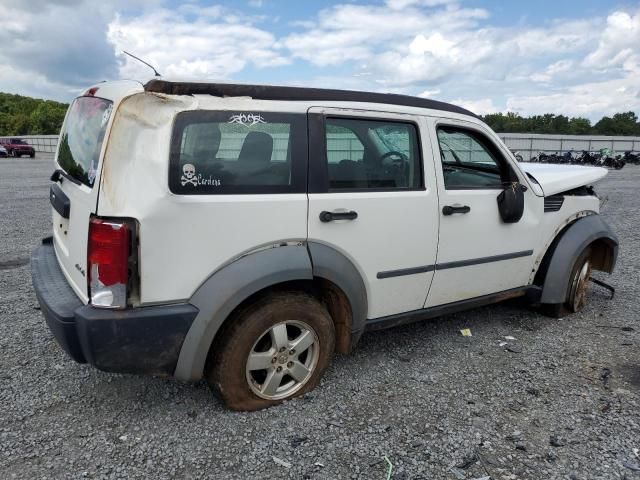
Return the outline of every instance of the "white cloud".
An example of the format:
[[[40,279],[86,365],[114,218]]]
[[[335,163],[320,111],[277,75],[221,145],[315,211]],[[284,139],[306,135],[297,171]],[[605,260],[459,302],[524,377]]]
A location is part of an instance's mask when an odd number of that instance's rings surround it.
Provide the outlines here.
[[[551,113],[578,116],[586,116],[594,119],[604,115],[611,115],[618,112],[623,112],[640,109],[640,86],[636,77],[628,76],[623,78],[588,83],[567,87],[556,93],[516,96],[508,96],[506,103],[507,110],[528,114],[536,114]]]
[[[469,110],[474,113],[480,115],[484,115],[498,112],[501,110],[494,105],[492,99],[488,98],[483,98],[485,99],[473,100],[457,99],[452,102],[453,103]]]
[[[593,118],[623,110],[640,110],[640,9],[618,8],[586,19],[577,9],[573,18],[496,26],[487,9],[466,7],[462,0],[390,0],[339,4],[287,23],[292,32],[278,37],[270,30],[278,19],[259,16],[263,12],[250,7],[265,7],[264,0],[248,0],[232,7],[188,1],[169,10],[164,0],[116,0],[97,4],[86,0],[0,0],[13,13],[0,28],[0,90],[68,100],[72,92],[102,79],[122,78],[150,79],[152,72],[140,63],[121,54],[124,49],[148,61],[168,77],[230,80],[245,72],[257,72],[255,82],[298,84],[414,94],[457,102],[479,113],[512,109],[524,114],[549,112],[585,115]]]
[[[480,113],[516,108],[522,113],[547,111],[596,116],[618,109],[640,109],[640,100],[635,87],[640,69],[640,13],[614,12],[607,17],[581,18],[577,15],[572,19],[551,21],[539,26],[516,25],[501,27],[491,26],[488,12],[481,9],[464,8],[454,1],[388,0],[385,5],[338,5],[320,12],[314,22],[306,24],[304,31],[289,35],[283,41],[294,56],[323,67],[340,67],[358,63],[358,75],[364,88],[372,88],[366,74],[370,71],[381,89],[427,96],[433,90],[443,91],[443,99],[455,100]]]
[[[543,73],[537,73],[533,74],[530,78],[535,82],[548,83],[555,77],[560,74],[567,72],[574,66],[574,62],[571,60],[560,60],[547,66]]]
[[[401,10],[413,6],[419,6],[432,7],[441,5],[446,4],[456,3],[456,0],[386,0],[386,5],[390,8],[396,10]]]
[[[386,6],[343,4],[321,11],[316,22],[307,25],[307,31],[291,34],[284,38],[283,43],[290,51],[294,57],[300,58],[319,66],[332,66],[355,60],[373,59],[388,52],[397,50],[406,51],[408,47],[408,39],[414,39],[418,34],[426,32],[439,33],[443,36],[458,29],[471,28],[477,26],[477,20],[488,17],[488,12],[480,9],[459,8],[453,3],[444,8],[426,11],[420,7],[419,2],[413,2],[403,10]]]
[[[0,64],[40,79],[44,78],[51,85],[57,84],[78,87],[101,80],[117,78],[118,74],[117,62],[113,54],[113,47],[108,41],[105,34],[109,17],[109,10],[82,0],[26,4],[23,2],[12,7],[11,12],[4,20],[0,32]],[[37,83],[41,80],[26,83]],[[6,8],[4,14],[10,9]]]
[[[417,96],[424,98],[431,98],[440,93],[442,91],[439,89],[435,89],[431,90],[425,90],[422,92],[417,94]]]
[[[126,18],[118,16],[109,24],[108,37],[118,50],[127,50],[154,65],[159,72],[168,77],[229,79],[249,64],[262,68],[286,65],[290,61],[279,52],[275,37],[270,33],[254,26],[246,20],[242,22],[233,15],[228,15],[218,8],[212,7],[199,16],[199,8],[181,8],[181,13],[187,13],[195,17],[188,18],[168,9],[160,9],[142,17]],[[121,76],[133,78],[148,78],[149,70],[138,62],[129,58],[123,57]]]
[[[615,67],[632,68],[640,63],[638,60],[640,55],[640,11],[636,12],[635,15],[621,11],[617,11],[607,17],[607,24],[605,29],[600,38],[597,49],[591,53],[585,58],[584,63],[585,67],[604,69],[608,67]]]

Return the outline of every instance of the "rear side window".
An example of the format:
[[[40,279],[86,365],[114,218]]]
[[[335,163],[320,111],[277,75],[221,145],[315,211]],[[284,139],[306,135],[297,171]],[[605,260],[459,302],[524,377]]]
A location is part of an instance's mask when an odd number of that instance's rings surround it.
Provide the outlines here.
[[[343,118],[327,118],[325,124],[326,138],[325,140],[329,187],[329,191],[348,190],[409,190],[422,188],[422,171],[417,129],[415,124],[395,121]]]
[[[177,114],[171,143],[169,184],[171,192],[180,194],[289,193],[304,192],[306,187],[306,164],[307,152],[305,115],[268,112],[190,111]]]
[[[107,125],[111,115],[112,107],[111,101],[95,97],[80,97],[75,99],[71,105],[61,131],[57,162],[66,174],[88,186],[92,187],[94,183],[98,164]]]

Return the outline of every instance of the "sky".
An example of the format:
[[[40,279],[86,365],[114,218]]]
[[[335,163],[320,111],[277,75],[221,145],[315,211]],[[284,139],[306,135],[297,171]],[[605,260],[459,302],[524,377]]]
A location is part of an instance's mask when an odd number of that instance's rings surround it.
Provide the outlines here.
[[[552,113],[587,117],[595,121],[604,115],[633,110],[640,115],[640,1],[592,0],[511,0],[385,0],[319,1],[285,0],[195,1],[159,0],[0,0],[1,11],[5,12],[0,33],[0,91],[67,101],[91,84],[106,80],[129,78],[145,81],[153,77],[150,69],[121,53],[125,49],[153,64],[167,78],[312,86],[411,94],[455,103],[480,114],[511,111],[524,115]]]

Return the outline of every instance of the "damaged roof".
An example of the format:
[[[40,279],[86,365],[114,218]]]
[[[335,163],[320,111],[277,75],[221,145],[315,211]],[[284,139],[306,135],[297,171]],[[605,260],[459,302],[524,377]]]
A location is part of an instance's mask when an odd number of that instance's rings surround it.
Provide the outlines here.
[[[144,85],[144,91],[174,95],[193,95],[197,94],[212,95],[222,97],[249,97],[262,100],[301,101],[334,101],[357,102],[386,104],[416,107],[449,112],[470,116],[478,118],[475,114],[459,106],[439,101],[406,95],[345,90],[301,87],[219,83],[203,82],[183,82],[152,79]]]

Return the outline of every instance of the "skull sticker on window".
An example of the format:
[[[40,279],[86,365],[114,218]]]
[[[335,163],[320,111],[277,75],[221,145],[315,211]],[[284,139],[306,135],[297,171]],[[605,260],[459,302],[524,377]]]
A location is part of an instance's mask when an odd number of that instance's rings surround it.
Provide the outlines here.
[[[182,175],[180,181],[183,188],[187,185],[190,185],[194,187],[205,186],[219,186],[223,183],[220,178],[215,178],[210,175],[207,177],[203,177],[202,173],[196,173],[196,169],[194,165],[190,163],[187,163],[182,166]]]
[[[198,186],[197,177],[196,179],[195,165],[187,163],[183,165],[183,174],[181,178],[181,184],[183,187],[188,184],[190,184],[194,186]]]

